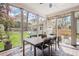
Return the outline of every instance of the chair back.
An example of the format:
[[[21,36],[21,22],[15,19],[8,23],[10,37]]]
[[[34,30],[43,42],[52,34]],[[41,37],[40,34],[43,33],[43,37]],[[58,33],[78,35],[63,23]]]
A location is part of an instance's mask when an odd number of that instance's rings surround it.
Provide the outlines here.
[[[62,40],[60,36],[57,37],[59,42],[60,41]]]
[[[31,35],[30,38],[33,37],[37,37],[37,35]]]
[[[51,41],[51,38],[46,38],[43,43],[44,44],[48,44],[49,45]]]
[[[51,44],[54,44],[56,42],[56,38],[58,37],[54,36],[56,37],[51,38]]]

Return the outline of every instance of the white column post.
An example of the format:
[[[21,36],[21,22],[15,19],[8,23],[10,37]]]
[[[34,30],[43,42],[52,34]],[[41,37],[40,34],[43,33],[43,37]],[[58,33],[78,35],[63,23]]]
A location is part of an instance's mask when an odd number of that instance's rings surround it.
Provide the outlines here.
[[[27,16],[25,17],[27,17],[26,22],[26,29],[28,32],[28,13],[30,12],[27,12]]]
[[[46,17],[46,35],[47,33],[47,21],[48,19]]]
[[[23,50],[23,56],[25,56],[25,52],[23,39],[23,9],[21,8],[20,7],[21,11],[21,38]]]
[[[56,35],[58,38],[58,24],[57,19],[59,18],[56,18]]]
[[[39,30],[39,16],[37,14],[37,36],[38,38]]]
[[[75,13],[73,12],[71,12],[71,45],[76,46],[76,24]]]

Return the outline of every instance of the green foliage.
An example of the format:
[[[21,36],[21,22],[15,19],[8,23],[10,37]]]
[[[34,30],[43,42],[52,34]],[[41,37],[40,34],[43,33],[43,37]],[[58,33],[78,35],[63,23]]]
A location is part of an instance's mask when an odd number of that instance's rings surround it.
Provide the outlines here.
[[[11,20],[5,19],[7,20],[1,19],[0,20],[0,24],[3,24],[5,28],[5,31],[8,31],[8,28],[12,27],[16,26],[15,25],[14,21],[10,19]]]
[[[1,41],[4,35],[5,36],[6,35],[5,31],[1,30],[0,31],[0,37]]]
[[[4,32],[0,30],[0,37],[2,37],[3,33]]]
[[[15,26],[16,28],[20,28],[21,21],[20,23],[20,21],[16,21],[18,22],[15,22]]]
[[[8,31],[8,28],[16,26],[15,25],[13,19],[7,14],[7,11],[4,4],[0,4],[0,24],[3,24],[5,28],[5,31]],[[6,12],[4,11],[5,9],[6,11]]]

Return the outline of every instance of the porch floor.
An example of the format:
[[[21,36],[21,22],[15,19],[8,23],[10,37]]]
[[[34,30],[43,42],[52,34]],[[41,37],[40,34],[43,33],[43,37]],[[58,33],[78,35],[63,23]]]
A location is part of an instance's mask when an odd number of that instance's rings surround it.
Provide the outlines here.
[[[62,43],[60,44],[60,48],[57,48],[56,52],[53,45],[52,48],[53,46],[52,52],[52,56],[79,56],[79,46],[75,47],[73,47],[73,46]],[[23,52],[22,54],[22,48],[21,47],[17,47],[3,52],[0,52],[0,56],[22,56]],[[27,50],[25,52],[26,56],[33,56],[33,51],[34,53],[33,48],[33,46],[31,51],[31,44],[30,46],[29,44],[25,46],[25,50]],[[37,56],[42,56],[42,51],[38,49],[37,50]],[[45,49],[45,54],[44,52],[45,56],[49,56],[48,49]]]

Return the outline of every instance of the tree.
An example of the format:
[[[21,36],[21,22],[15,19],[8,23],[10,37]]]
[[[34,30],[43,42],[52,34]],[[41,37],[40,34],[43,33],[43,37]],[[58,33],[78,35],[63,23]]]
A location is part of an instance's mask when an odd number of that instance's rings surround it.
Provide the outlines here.
[[[6,32],[7,36],[8,37],[2,37],[6,35],[3,35],[4,32],[1,30],[0,31],[0,36],[2,40],[0,41],[3,41],[4,43],[4,49],[7,50],[13,47],[12,46],[12,45],[9,39],[8,30],[9,28],[14,26],[14,23],[12,19],[10,17],[9,19],[8,10],[5,4],[1,3],[0,4],[0,24],[3,24],[4,26],[4,31]],[[7,39],[5,40],[2,39]]]
[[[7,32],[8,30],[8,28],[13,27],[14,27],[14,22],[12,18],[8,15],[7,14],[7,10],[5,6],[5,4],[1,3],[0,6],[0,24],[3,24],[5,28],[4,30]]]
[[[9,36],[8,31],[11,27],[14,27],[14,22],[12,18],[8,15],[6,5],[2,3],[0,3],[0,24],[3,24],[4,26],[4,31],[5,33],[8,37],[9,40]],[[1,30],[0,32],[2,32]],[[1,35],[2,35],[2,34],[1,33]]]

